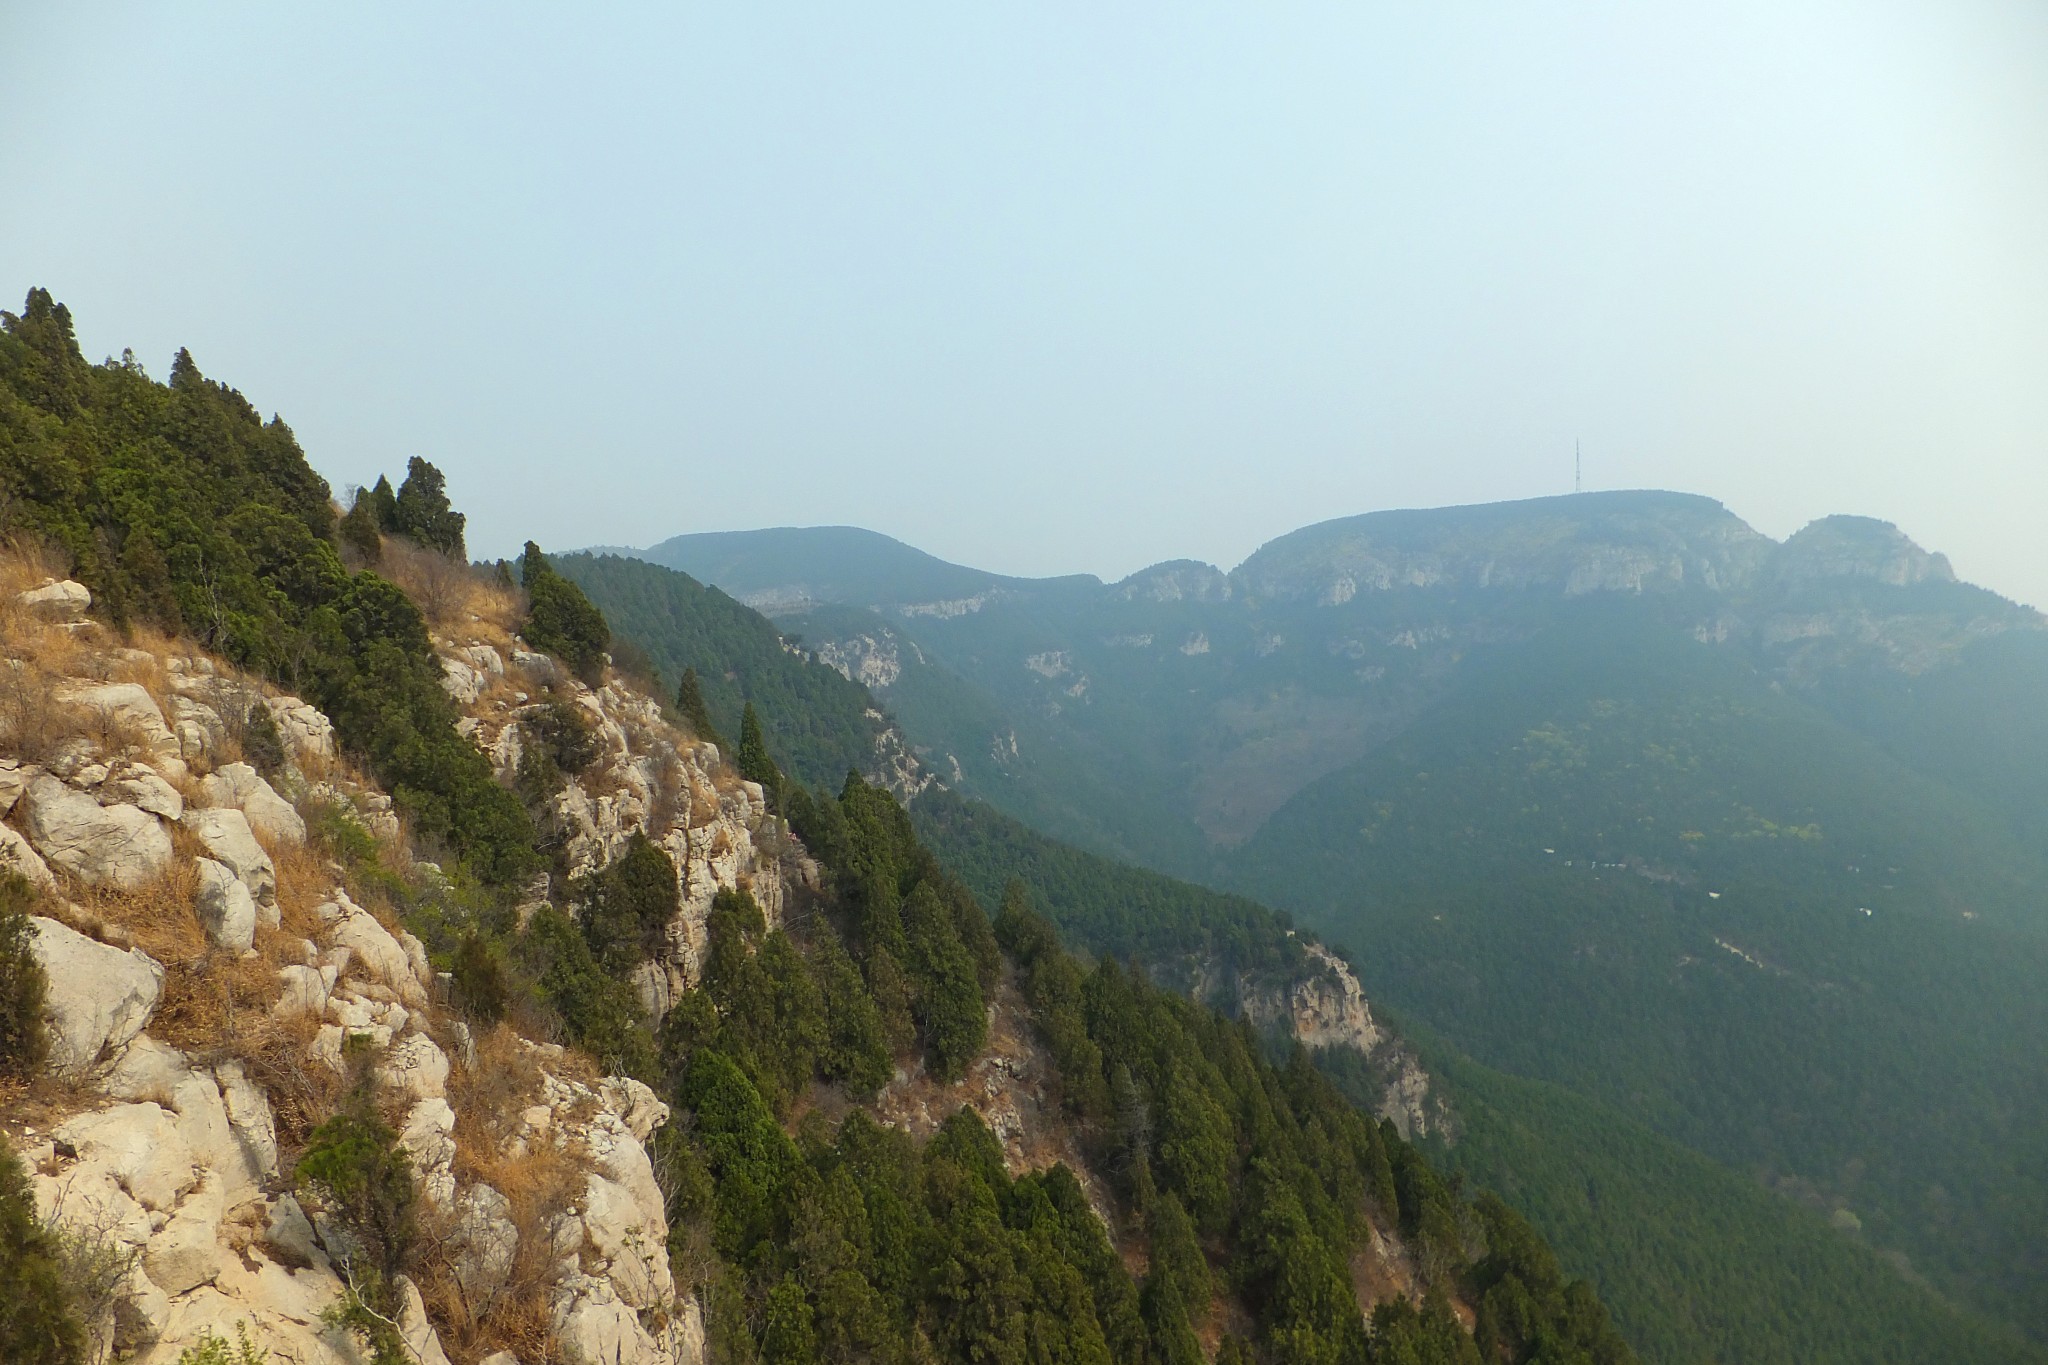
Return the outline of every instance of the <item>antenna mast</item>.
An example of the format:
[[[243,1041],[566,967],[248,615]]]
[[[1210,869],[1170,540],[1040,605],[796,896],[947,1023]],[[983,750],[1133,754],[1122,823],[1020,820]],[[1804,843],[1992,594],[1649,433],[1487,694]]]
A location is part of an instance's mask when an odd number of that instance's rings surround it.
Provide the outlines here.
[[[1579,440],[1575,437],[1575,469],[1574,490],[1575,494],[1583,491],[1582,482],[1582,463]]]

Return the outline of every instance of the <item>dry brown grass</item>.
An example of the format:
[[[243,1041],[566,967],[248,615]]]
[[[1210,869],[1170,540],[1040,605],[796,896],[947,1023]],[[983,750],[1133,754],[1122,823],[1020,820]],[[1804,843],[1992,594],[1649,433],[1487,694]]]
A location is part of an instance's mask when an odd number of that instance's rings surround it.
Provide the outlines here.
[[[523,1110],[543,1102],[541,1059],[510,1026],[501,1024],[477,1036],[473,1059],[452,1050],[448,1098],[456,1113],[454,1169],[462,1183],[485,1182],[508,1198],[519,1247],[506,1285],[483,1302],[472,1301],[454,1275],[450,1222],[445,1211],[428,1218],[422,1262],[414,1276],[452,1360],[467,1365],[497,1350],[512,1350],[522,1361],[554,1361],[549,1306],[556,1265],[550,1223],[582,1197],[589,1168],[586,1156],[551,1140],[571,1115],[554,1112],[548,1136],[514,1149]],[[567,1056],[549,1062],[559,1073]]]
[[[152,1037],[207,1060],[242,1060],[252,1080],[270,1094],[281,1146],[292,1150],[334,1108],[340,1081],[322,1068],[306,1065],[306,1051],[320,1023],[312,1017],[277,1019],[272,1009],[280,993],[279,966],[301,960],[301,941],[312,917],[308,906],[279,930],[259,925],[251,956],[216,949],[207,939],[196,912],[197,870],[192,858],[203,850],[182,828],[173,833],[176,855],[171,870],[152,884],[130,890],[68,881],[65,889],[72,905],[62,915],[82,932],[141,948],[164,967],[163,990],[149,1027]],[[303,850],[279,850],[280,902],[304,905]]]
[[[29,763],[49,762],[64,742],[84,732],[87,722],[79,709],[59,700],[54,691],[55,680],[32,655],[16,654],[8,641],[9,658],[0,659],[0,751]]]
[[[339,879],[338,870],[325,855],[310,844],[273,843],[265,840],[264,845],[270,854],[276,873],[280,931],[296,939],[317,939],[320,925],[314,908],[328,900]]]
[[[510,650],[513,633],[526,613],[524,594],[497,581],[493,575],[451,557],[412,544],[400,538],[386,538],[379,571],[403,589],[437,630],[494,645],[503,653]]]

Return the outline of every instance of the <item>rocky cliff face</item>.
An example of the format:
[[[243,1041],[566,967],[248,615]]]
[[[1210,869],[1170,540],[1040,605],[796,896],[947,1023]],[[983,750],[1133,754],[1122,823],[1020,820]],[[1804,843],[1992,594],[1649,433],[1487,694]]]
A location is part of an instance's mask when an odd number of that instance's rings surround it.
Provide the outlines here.
[[[1304,943],[1308,969],[1291,983],[1276,987],[1241,977],[1236,984],[1236,1011],[1259,1029],[1283,1032],[1310,1049],[1351,1048],[1366,1057],[1382,1090],[1375,1113],[1393,1122],[1405,1140],[1434,1135],[1448,1139],[1454,1136],[1451,1112],[1441,1096],[1432,1093],[1430,1078],[1411,1048],[1375,1021],[1362,987],[1349,966],[1319,942]]]
[[[635,983],[644,1003],[656,1020],[698,977],[711,901],[721,887],[748,888],[773,922],[779,920],[790,887],[817,879],[817,867],[795,845],[769,836],[774,827],[760,785],[738,777],[716,748],[668,725],[655,701],[614,680],[594,689],[575,679],[546,656],[514,646],[506,659],[490,641],[437,639],[448,691],[468,712],[460,727],[491,757],[502,781],[514,781],[527,740],[524,724],[546,710],[543,693],[579,709],[595,742],[596,755],[553,796],[541,817],[544,835],[558,843],[570,879],[597,871],[617,859],[633,836],[642,835],[668,852],[678,871],[682,912],[668,929],[668,951],[660,960],[646,964]]]
[[[0,857],[42,891],[34,947],[49,979],[55,1079],[0,1114],[10,1140],[30,1164],[40,1215],[99,1248],[109,1276],[94,1325],[99,1346],[149,1365],[167,1365],[209,1333],[232,1338],[240,1325],[275,1358],[311,1365],[358,1365],[359,1346],[322,1315],[343,1297],[352,1253],[345,1235],[293,1188],[291,1159],[354,1065],[345,1041],[363,1039],[380,1108],[393,1116],[420,1188],[429,1253],[400,1289],[400,1331],[419,1362],[526,1359],[593,1365],[683,1365],[703,1358],[702,1316],[669,1276],[665,1206],[647,1150],[668,1109],[640,1082],[595,1074],[585,1059],[500,1028],[479,1037],[442,1006],[448,992],[418,939],[362,903],[308,840],[308,820],[354,825],[376,840],[389,867],[412,861],[391,801],[337,755],[328,721],[313,708],[168,641],[129,649],[104,642],[75,583],[35,587],[6,602],[5,754],[0,770]],[[669,847],[682,874],[684,903],[653,990],[692,976],[713,888],[748,884],[773,912],[791,881],[816,874],[800,854],[756,837],[765,827],[760,790],[735,778],[712,749],[675,734],[646,699],[612,686],[573,692],[602,741],[602,756],[560,795],[554,817],[574,868],[597,867],[636,829]],[[516,763],[517,716],[549,661],[479,639],[446,644],[449,689],[472,713],[465,727],[494,754]],[[286,751],[267,777],[250,764],[253,707],[271,719]]]

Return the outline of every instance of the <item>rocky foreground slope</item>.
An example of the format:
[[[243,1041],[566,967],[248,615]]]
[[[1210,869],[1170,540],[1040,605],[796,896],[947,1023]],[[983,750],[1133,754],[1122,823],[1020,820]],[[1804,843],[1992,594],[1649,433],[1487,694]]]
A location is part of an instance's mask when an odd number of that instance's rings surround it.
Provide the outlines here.
[[[39,1212],[104,1247],[112,1281],[101,1295],[103,1344],[152,1363],[243,1325],[278,1357],[315,1365],[358,1358],[348,1333],[322,1321],[347,1288],[352,1248],[290,1185],[290,1159],[311,1118],[346,1082],[353,1038],[369,1043],[370,1072],[421,1183],[436,1252],[402,1291],[404,1341],[421,1361],[446,1359],[437,1328],[476,1341],[491,1317],[565,1361],[691,1361],[701,1357],[701,1315],[670,1279],[664,1202],[645,1146],[669,1111],[640,1081],[597,1075],[583,1057],[503,1028],[481,1037],[454,1016],[421,942],[363,899],[307,823],[373,840],[378,864],[403,877],[433,879],[433,864],[414,860],[390,802],[337,755],[325,716],[180,646],[114,647],[91,621],[83,588],[58,582],[16,594],[8,621],[10,702],[40,710],[33,749],[0,758],[0,856],[41,892],[34,948],[49,977],[55,1080],[10,1107],[9,1136],[31,1163]],[[658,719],[644,699],[581,690],[611,750],[600,795],[579,784],[562,793],[560,819],[577,860],[600,858],[625,829],[645,829],[666,799],[667,840],[690,875],[671,970],[690,971],[712,885],[748,881],[771,902],[782,865],[755,848],[762,799],[704,747],[669,741],[659,766],[648,756]],[[479,642],[450,658],[450,686],[490,712],[514,715],[523,674],[551,663]],[[283,743],[269,778],[243,758],[265,732]],[[502,727],[478,723],[508,761]],[[483,675],[503,697],[465,684]]]
[[[474,1030],[450,1006],[450,982],[389,910],[385,878],[433,889],[441,872],[415,850],[388,797],[339,754],[327,716],[183,643],[139,633],[123,645],[93,619],[88,591],[10,562],[5,603],[9,753],[0,758],[0,860],[35,889],[35,952],[48,974],[53,1077],[0,1107],[0,1124],[31,1165],[39,1214],[104,1251],[96,1330],[102,1347],[154,1365],[243,1326],[278,1358],[314,1365],[358,1361],[361,1347],[331,1316],[348,1291],[357,1247],[290,1178],[309,1129],[360,1072],[390,1115],[422,1188],[430,1253],[400,1288],[402,1338],[416,1359],[679,1365],[705,1357],[700,1306],[670,1276],[666,1203],[648,1150],[669,1109],[640,1081],[601,1074],[585,1056],[506,1026]],[[571,878],[607,867],[636,834],[663,847],[678,870],[680,912],[632,985],[654,1019],[701,977],[712,899],[721,888],[747,888],[773,923],[796,887],[817,885],[819,868],[715,749],[674,728],[654,702],[613,676],[594,689],[521,644],[485,600],[468,627],[434,641],[465,732],[515,782],[535,711],[564,701],[584,712],[596,755],[551,798],[539,821]],[[925,1132],[962,1103],[983,1113],[1017,1171],[1079,1161],[1045,1095],[1050,1072],[1012,991],[997,1001],[996,1045],[954,1086],[900,1073],[875,1104],[888,1120]],[[1316,1046],[1389,1047],[1347,967],[1315,948],[1322,969],[1292,986],[1243,993],[1242,1012]],[[1401,1131],[1425,1127],[1426,1080],[1410,1064],[1395,1090]],[[1374,1275],[1415,1288],[1391,1245]]]

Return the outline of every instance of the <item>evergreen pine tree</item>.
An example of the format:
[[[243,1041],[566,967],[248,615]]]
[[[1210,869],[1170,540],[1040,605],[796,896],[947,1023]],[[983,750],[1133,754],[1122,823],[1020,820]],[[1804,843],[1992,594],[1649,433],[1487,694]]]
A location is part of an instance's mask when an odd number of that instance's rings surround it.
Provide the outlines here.
[[[694,667],[684,667],[676,698],[677,710],[689,724],[699,739],[716,745],[723,751],[726,745],[713,723],[706,703],[702,695],[699,678]]]
[[[396,494],[387,476],[381,475],[365,496],[369,499],[370,513],[378,529],[384,532],[394,532],[398,531]]]
[[[594,687],[601,683],[611,638],[610,628],[603,615],[575,583],[556,572],[536,543],[527,541],[521,558],[521,579],[529,600],[528,617],[520,632],[531,646],[559,657],[579,679]]]
[[[86,1334],[71,1305],[57,1240],[37,1218],[35,1199],[26,1173],[4,1137],[0,1135],[0,1359],[15,1365],[78,1365],[85,1360]]]
[[[26,880],[11,870],[0,869],[0,1078],[28,1081],[40,1072],[48,1052],[48,1027],[44,1018],[48,986],[45,971],[34,951],[36,932],[29,912],[34,903],[34,892]]]
[[[434,465],[419,457],[409,460],[407,476],[396,495],[393,512],[394,529],[422,546],[459,560],[465,559],[465,515],[453,510],[445,489],[445,477]]]
[[[339,530],[342,541],[365,563],[374,564],[381,560],[381,532],[375,497],[367,490],[359,493],[347,514],[341,519]]]
[[[773,804],[778,804],[782,781],[780,771],[769,752],[758,715],[749,701],[743,709],[737,764],[743,777],[761,784]]]

